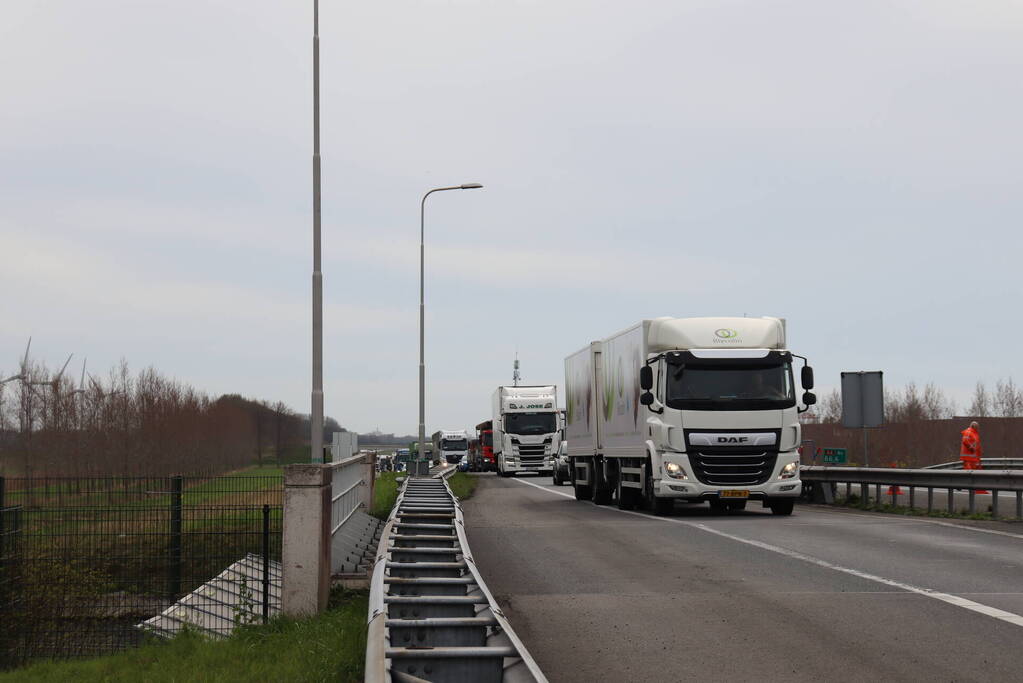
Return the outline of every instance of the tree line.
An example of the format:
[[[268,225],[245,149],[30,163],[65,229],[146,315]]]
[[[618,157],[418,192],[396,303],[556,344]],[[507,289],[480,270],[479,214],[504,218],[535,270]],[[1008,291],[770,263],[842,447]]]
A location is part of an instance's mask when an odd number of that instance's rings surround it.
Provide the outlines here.
[[[948,419],[958,414],[975,417],[1023,417],[1023,390],[1010,378],[997,380],[993,388],[988,388],[983,381],[977,381],[970,403],[960,412],[958,403],[933,383],[929,382],[921,388],[913,381],[900,390],[884,390],[884,417],[886,423],[896,423]],[[841,423],[842,402],[839,390],[834,389],[823,397],[813,411],[812,421],[823,423]]]
[[[0,475],[33,477],[90,476],[160,476],[172,474],[215,474],[263,462],[308,461],[309,416],[298,414],[282,402],[248,399],[234,393],[214,398],[182,382],[166,377],[152,367],[133,373],[124,360],[100,380],[84,372],[73,380],[66,371],[56,372],[26,357],[16,374],[22,377],[0,385]],[[326,418],[325,433],[342,429],[335,419]]]

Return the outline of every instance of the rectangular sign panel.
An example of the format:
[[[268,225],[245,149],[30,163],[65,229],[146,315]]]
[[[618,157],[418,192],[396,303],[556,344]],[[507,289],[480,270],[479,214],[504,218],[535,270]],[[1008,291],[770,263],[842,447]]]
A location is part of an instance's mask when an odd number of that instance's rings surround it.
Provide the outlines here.
[[[821,448],[822,462],[830,464],[845,464],[847,461],[847,450],[844,448]]]
[[[879,371],[862,371],[858,372],[841,372],[842,400],[842,425],[849,428],[877,427],[883,425],[883,373]]]

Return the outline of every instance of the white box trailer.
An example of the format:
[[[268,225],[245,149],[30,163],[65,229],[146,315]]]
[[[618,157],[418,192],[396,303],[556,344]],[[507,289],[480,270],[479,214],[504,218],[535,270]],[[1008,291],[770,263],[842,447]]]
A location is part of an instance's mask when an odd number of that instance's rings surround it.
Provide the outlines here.
[[[576,497],[606,504],[614,500],[627,510],[642,504],[663,515],[672,509],[674,501],[707,502],[716,510],[743,509],[748,500],[758,500],[777,514],[790,514],[800,491],[798,448],[800,444],[799,408],[792,371],[793,353],[785,348],[785,321],[777,318],[660,318],[643,321],[603,340],[591,344],[566,358],[566,439]],[[812,371],[803,359],[803,404],[814,404]]]
[[[534,386],[499,386],[492,396],[493,453],[498,474],[507,477],[519,472],[535,472],[550,475],[560,443],[560,422],[557,401],[557,389],[555,385]]]

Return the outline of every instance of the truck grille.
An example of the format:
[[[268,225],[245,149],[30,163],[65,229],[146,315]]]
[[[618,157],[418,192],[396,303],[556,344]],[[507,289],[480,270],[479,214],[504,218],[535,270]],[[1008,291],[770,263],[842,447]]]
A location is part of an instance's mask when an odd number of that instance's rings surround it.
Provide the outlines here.
[[[528,445],[520,444],[516,445],[516,451],[522,466],[542,466],[544,463],[544,457],[547,446],[543,443]]]
[[[702,483],[721,486],[742,486],[763,484],[769,479],[774,470],[777,457],[777,450],[766,450],[761,447],[747,448],[725,448],[701,447],[699,449],[691,448],[688,456],[696,477]]]

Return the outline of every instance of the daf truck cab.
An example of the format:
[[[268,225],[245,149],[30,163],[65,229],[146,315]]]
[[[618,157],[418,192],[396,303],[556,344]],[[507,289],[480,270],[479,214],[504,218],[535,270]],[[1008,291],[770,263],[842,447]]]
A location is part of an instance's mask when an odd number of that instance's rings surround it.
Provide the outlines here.
[[[787,349],[785,320],[777,318],[662,318],[645,320],[628,329],[592,344],[566,359],[567,418],[566,435],[576,497],[604,504],[614,501],[627,510],[642,504],[660,515],[670,512],[675,501],[708,502],[715,511],[743,509],[750,500],[759,501],[775,514],[788,515],[801,491],[798,448],[802,439],[798,414],[814,404],[813,371],[802,357]],[[794,367],[802,360],[799,377],[804,393],[797,397]]]

